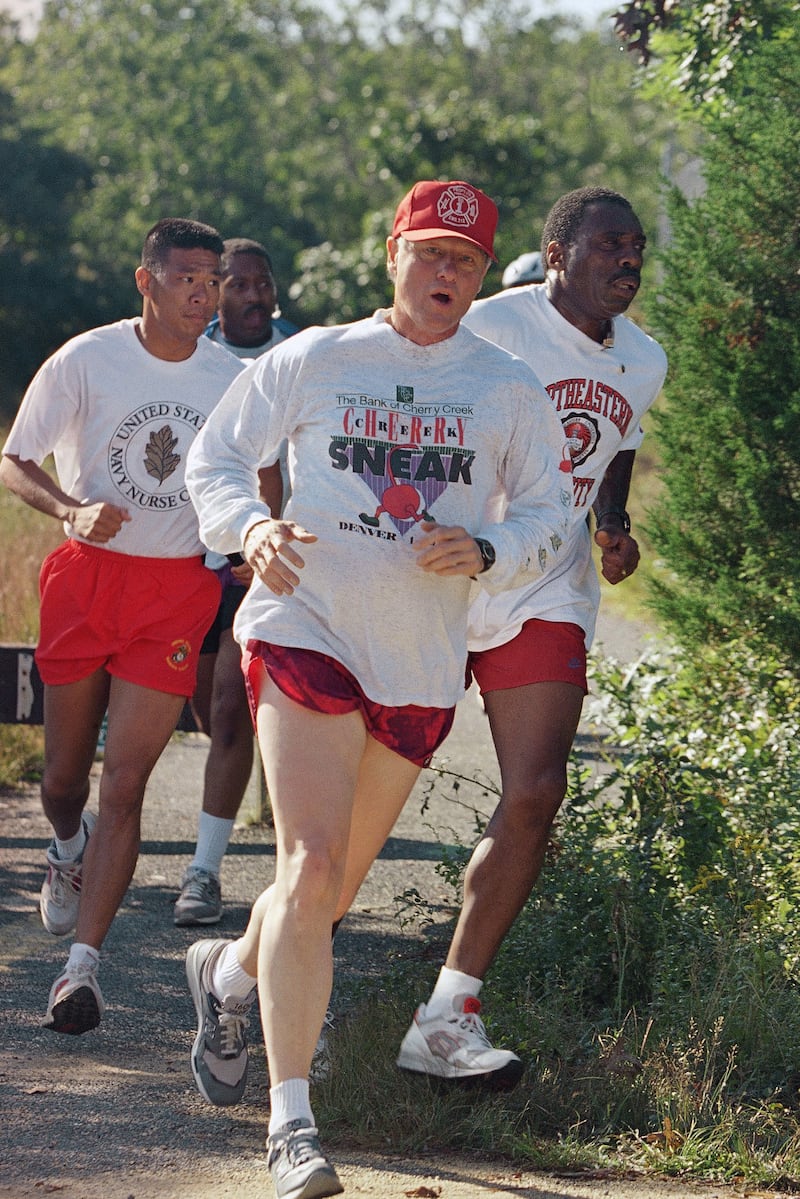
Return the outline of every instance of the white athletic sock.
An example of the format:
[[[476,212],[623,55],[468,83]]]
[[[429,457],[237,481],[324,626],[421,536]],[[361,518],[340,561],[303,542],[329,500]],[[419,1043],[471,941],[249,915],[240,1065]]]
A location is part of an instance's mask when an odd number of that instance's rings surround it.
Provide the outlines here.
[[[478,996],[483,984],[482,980],[443,966],[430,999],[425,1009],[429,1016],[437,1016],[450,1015],[453,1010],[462,1010],[464,998]]]
[[[313,1126],[315,1122],[310,1104],[308,1079],[292,1078],[270,1088],[270,1115],[268,1134],[272,1136],[290,1121],[297,1119],[305,1119]]]
[[[222,863],[234,826],[234,821],[217,817],[201,811],[199,819],[198,836],[192,867],[209,873],[219,878]]]
[[[246,973],[239,961],[237,950],[238,941],[231,941],[221,954],[217,962],[212,979],[212,990],[217,998],[222,999],[228,996],[238,1000],[245,1000],[257,985],[257,980]]]
[[[78,859],[86,843],[87,839],[85,827],[82,816],[79,827],[75,835],[66,840],[62,840],[55,836],[55,843],[57,855],[60,860],[72,862]]]
[[[100,955],[98,950],[88,944],[75,942],[70,949],[67,965],[67,969],[73,969],[81,965],[90,965],[93,970],[97,970],[100,960]]]

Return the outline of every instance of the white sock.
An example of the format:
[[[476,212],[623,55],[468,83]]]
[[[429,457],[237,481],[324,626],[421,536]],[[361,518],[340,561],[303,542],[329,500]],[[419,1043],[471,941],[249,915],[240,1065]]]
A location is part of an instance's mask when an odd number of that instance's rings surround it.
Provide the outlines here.
[[[483,984],[482,980],[444,966],[441,970],[431,997],[426,1007],[426,1011],[429,1016],[440,1016],[452,1014],[453,1010],[462,1011],[464,999],[478,996]]]
[[[215,968],[212,980],[212,990],[217,998],[223,999],[227,996],[239,1000],[247,999],[257,984],[257,980],[246,973],[239,961],[237,950],[238,941],[231,941],[220,955]]]
[[[310,1104],[308,1079],[292,1078],[270,1088],[270,1116],[268,1134],[272,1136],[290,1121],[297,1119],[306,1119],[311,1125],[315,1123]]]
[[[217,817],[201,811],[199,819],[198,836],[192,867],[209,873],[219,878],[223,858],[227,849],[234,825],[234,820]]]
[[[75,942],[70,949],[67,965],[67,969],[73,969],[82,965],[89,965],[93,970],[97,970],[100,960],[100,955],[98,950],[88,944]]]
[[[83,822],[83,818],[81,817],[79,828],[75,835],[68,839],[64,840],[55,837],[55,843],[57,855],[60,860],[72,862],[78,859],[87,841],[86,830]]]

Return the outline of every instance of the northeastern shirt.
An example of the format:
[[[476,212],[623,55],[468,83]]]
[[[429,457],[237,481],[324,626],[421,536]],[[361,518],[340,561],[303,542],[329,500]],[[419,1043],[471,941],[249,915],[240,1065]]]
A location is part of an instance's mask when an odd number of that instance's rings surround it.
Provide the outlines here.
[[[256,495],[257,465],[273,459],[286,438],[292,495],[284,515],[318,536],[318,542],[295,546],[306,563],[293,596],[275,596],[256,578],[237,614],[234,631],[241,645],[253,638],[327,653],[348,667],[374,702],[449,707],[463,695],[466,654],[466,617],[471,585],[466,577],[442,578],[420,570],[412,547],[425,520],[461,526],[494,542],[498,561],[478,580],[492,590],[546,574],[558,559],[569,521],[571,502],[570,466],[561,427],[544,392],[526,364],[465,330],[431,346],[420,346],[397,334],[382,312],[350,325],[304,330],[246,369],[229,390],[193,446],[186,480],[200,515],[202,539],[221,553],[238,550],[248,529],[269,514]],[[489,510],[503,496],[504,521],[495,525]]]
[[[593,639],[600,593],[586,518],[612,459],[622,450],[635,450],[642,442],[641,418],[659,394],[668,364],[663,349],[624,315],[613,320],[613,345],[598,344],[564,319],[547,297],[545,284],[512,289],[473,303],[463,323],[475,332],[526,360],[541,381],[567,438],[572,459],[574,500],[570,534],[558,563],[548,577],[496,596],[478,594],[470,612],[470,650],[486,650],[515,638],[525,621],[533,618],[578,624],[584,631],[587,649]]]

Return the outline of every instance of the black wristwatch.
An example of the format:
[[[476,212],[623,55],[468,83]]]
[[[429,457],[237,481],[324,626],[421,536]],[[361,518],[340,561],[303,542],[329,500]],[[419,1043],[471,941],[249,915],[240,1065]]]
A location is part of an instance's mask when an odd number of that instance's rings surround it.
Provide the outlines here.
[[[474,538],[479,550],[483,564],[480,573],[482,573],[489,569],[496,562],[496,552],[493,544],[484,538],[479,537]]]
[[[623,508],[613,507],[594,514],[596,527],[599,527],[603,519],[607,516],[612,515],[618,517],[626,534],[629,534],[631,529],[631,523],[629,515]]]

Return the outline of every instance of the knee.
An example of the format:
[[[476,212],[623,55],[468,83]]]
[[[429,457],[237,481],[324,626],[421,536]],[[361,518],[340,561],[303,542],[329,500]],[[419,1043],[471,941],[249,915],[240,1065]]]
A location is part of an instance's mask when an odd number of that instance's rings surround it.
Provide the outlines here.
[[[298,915],[309,913],[314,914],[335,904],[341,888],[344,869],[344,854],[332,843],[322,841],[305,843],[285,858],[284,889],[288,903]]]
[[[89,781],[86,775],[78,775],[64,770],[56,766],[50,765],[45,767],[42,777],[41,786],[41,795],[45,804],[60,805],[76,803],[87,798],[89,791]]]
[[[531,773],[524,781],[505,789],[496,814],[503,823],[522,832],[549,829],[566,795],[567,779],[565,769],[554,768]]]
[[[105,812],[126,816],[140,813],[144,797],[144,793],[150,772],[137,763],[121,763],[114,765],[106,762],[101,776],[99,798]]]
[[[231,702],[226,699],[214,704],[211,711],[210,728],[210,735],[215,746],[228,752],[239,746],[253,745],[253,730],[248,708],[245,704]]]

